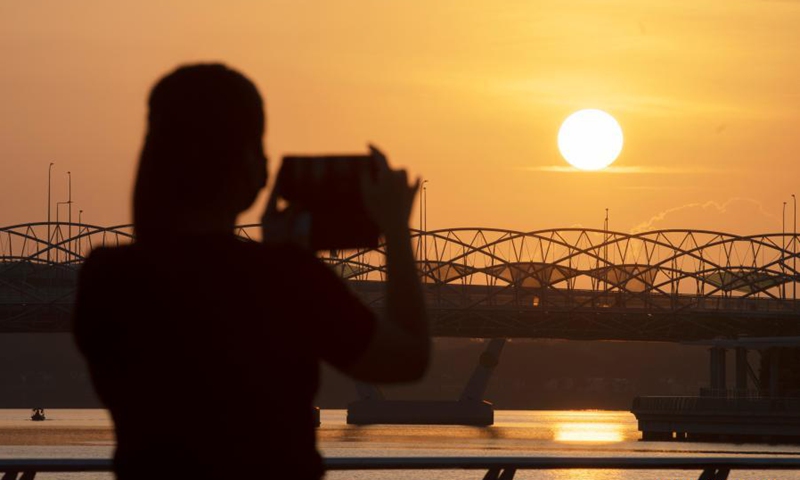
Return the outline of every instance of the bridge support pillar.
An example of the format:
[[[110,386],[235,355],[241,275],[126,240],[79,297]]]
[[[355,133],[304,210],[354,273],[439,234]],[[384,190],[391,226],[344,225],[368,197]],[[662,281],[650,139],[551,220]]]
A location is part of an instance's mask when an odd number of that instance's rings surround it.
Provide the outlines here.
[[[717,396],[722,391],[726,389],[726,349],[721,347],[712,347],[710,350],[710,386],[713,395]]]
[[[779,376],[780,368],[780,348],[771,348],[769,354],[769,393],[770,397],[776,397],[780,396],[780,380]]]
[[[748,387],[747,381],[748,377],[748,370],[747,349],[744,347],[735,347],[736,357],[735,365],[736,373],[736,382],[735,389],[742,395],[747,391]]]
[[[360,399],[348,405],[347,423],[360,425],[379,424],[419,424],[488,426],[494,424],[494,409],[491,403],[483,400],[491,375],[497,365],[506,340],[501,338],[496,338],[489,341],[485,350],[481,356],[471,378],[458,401],[432,401],[386,400],[376,386],[356,383]]]

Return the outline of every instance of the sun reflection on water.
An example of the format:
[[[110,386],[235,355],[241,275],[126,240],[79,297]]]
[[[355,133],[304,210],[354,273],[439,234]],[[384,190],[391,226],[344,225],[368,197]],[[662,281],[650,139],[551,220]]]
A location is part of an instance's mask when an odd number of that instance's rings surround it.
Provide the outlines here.
[[[623,441],[624,437],[622,429],[619,425],[610,423],[601,423],[584,422],[580,423],[559,423],[554,426],[554,440],[561,442],[589,442],[602,443],[619,442]]]

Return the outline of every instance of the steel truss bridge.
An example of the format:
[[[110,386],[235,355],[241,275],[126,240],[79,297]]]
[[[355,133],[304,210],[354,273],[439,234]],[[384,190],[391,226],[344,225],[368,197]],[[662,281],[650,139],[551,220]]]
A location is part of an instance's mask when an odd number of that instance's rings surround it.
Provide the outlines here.
[[[485,338],[552,338],[586,340],[692,341],[718,338],[800,336],[800,308],[796,300],[797,280],[798,236],[792,234],[736,235],[702,230],[664,230],[633,234],[591,229],[568,228],[525,232],[484,228],[463,228],[411,233],[435,336]],[[68,332],[78,269],[93,247],[126,244],[135,240],[131,225],[104,227],[85,224],[40,222],[0,228],[0,332]],[[383,284],[386,278],[385,245],[375,249],[322,252],[319,257],[347,281],[365,301],[380,309],[384,302]],[[234,231],[244,241],[255,241],[260,235],[259,225],[244,225]]]

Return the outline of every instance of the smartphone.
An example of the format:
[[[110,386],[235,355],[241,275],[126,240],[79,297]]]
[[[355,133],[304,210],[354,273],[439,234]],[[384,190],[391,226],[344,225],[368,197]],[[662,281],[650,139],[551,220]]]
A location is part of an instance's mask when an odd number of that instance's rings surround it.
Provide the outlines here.
[[[310,214],[309,247],[314,250],[373,248],[378,246],[379,229],[366,211],[361,186],[361,175],[365,174],[374,178],[377,168],[375,158],[369,155],[335,155],[309,156],[289,155],[283,157],[275,185],[275,193],[289,205]]]

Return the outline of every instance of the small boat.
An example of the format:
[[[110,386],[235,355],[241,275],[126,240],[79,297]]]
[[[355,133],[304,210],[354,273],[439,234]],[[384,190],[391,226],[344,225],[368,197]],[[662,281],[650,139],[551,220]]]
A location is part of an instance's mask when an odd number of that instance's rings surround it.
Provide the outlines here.
[[[34,412],[31,416],[31,420],[34,421],[44,421],[46,418],[43,408],[34,408],[33,411]]]

